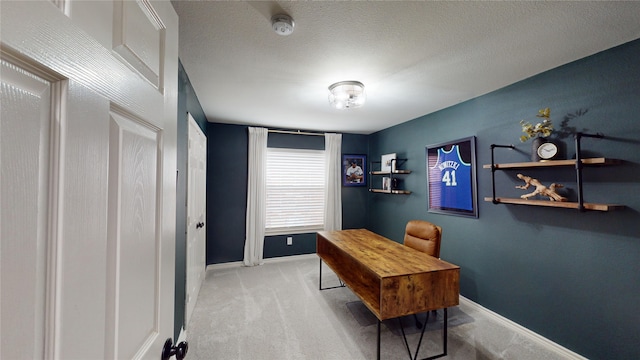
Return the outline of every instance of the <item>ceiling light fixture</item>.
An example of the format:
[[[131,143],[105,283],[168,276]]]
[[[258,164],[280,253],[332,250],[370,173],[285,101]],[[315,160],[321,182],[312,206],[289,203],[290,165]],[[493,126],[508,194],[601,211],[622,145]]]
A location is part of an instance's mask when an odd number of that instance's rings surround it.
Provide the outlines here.
[[[283,36],[287,36],[291,34],[294,29],[294,22],[292,18],[288,15],[284,14],[278,14],[273,16],[272,16],[271,20],[274,31],[278,34]]]
[[[361,107],[364,104],[366,97],[364,90],[364,86],[361,82],[355,81],[340,81],[329,86],[329,101],[336,109],[348,109]]]

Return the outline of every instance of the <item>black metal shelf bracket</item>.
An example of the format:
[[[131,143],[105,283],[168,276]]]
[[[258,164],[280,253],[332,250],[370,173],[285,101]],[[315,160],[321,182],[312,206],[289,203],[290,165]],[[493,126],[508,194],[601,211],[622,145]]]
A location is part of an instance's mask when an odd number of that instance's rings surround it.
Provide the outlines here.
[[[495,173],[496,169],[494,155],[494,149],[497,148],[506,148],[515,149],[515,146],[513,144],[507,145],[503,145],[491,144],[491,162],[492,184],[492,200],[493,204],[497,204],[499,203],[496,198],[495,181]]]
[[[581,140],[583,137],[596,138],[600,139],[604,138],[604,135],[600,133],[594,134],[590,134],[579,132],[577,132],[574,137],[575,141],[576,157],[576,162],[575,166],[576,170],[577,185],[578,199],[578,209],[581,213],[585,211],[584,205],[583,190],[583,180],[582,171],[584,166],[582,162],[581,151]]]

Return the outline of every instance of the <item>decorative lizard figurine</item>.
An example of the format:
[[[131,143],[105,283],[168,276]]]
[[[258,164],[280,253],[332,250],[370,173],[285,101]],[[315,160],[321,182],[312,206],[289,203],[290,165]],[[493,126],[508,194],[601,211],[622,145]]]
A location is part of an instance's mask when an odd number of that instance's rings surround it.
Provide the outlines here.
[[[537,195],[548,196],[550,201],[558,201],[563,202],[568,200],[554,191],[558,188],[562,188],[564,185],[560,184],[553,183],[548,187],[545,186],[536,179],[526,176],[522,174],[517,174],[517,177],[525,182],[525,185],[516,186],[516,188],[526,190],[532,185],[536,187],[535,191],[528,194],[523,195],[519,196],[523,199],[528,199]]]

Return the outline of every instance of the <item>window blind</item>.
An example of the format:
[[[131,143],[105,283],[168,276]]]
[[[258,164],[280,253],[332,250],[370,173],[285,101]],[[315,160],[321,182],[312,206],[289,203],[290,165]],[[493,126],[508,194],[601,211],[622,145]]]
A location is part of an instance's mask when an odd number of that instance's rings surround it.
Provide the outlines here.
[[[267,148],[266,191],[266,225],[265,234],[270,235],[312,232],[324,229],[325,169],[324,151],[320,150],[286,149],[280,148]]]

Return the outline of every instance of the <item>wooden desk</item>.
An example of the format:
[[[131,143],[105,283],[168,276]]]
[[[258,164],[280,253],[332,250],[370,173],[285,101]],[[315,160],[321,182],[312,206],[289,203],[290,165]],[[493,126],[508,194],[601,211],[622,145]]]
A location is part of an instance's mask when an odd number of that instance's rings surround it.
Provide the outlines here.
[[[459,305],[459,267],[388,239],[365,229],[354,229],[338,231],[322,231],[317,233],[316,242],[317,254],[336,274],[362,301],[378,319],[378,350],[380,322],[384,320]]]

